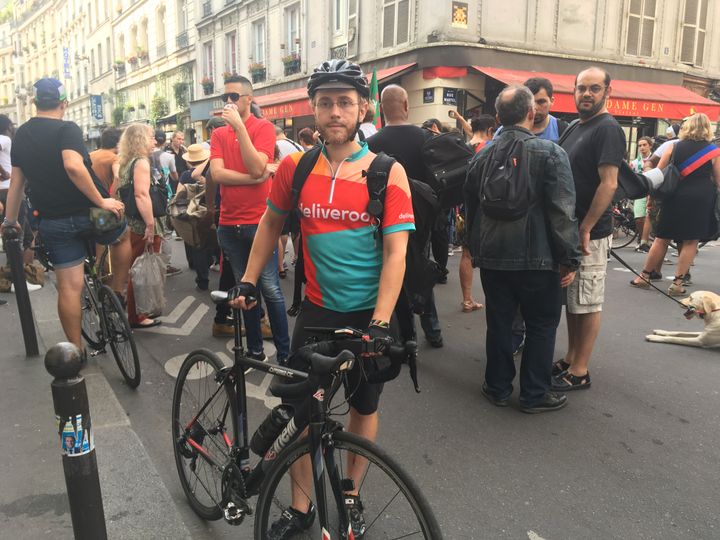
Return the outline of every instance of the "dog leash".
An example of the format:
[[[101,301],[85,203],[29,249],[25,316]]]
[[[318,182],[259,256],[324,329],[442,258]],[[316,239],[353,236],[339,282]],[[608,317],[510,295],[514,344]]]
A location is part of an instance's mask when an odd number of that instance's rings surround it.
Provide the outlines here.
[[[615,250],[611,249],[610,253],[617,261],[629,270],[634,274],[647,283],[651,287],[674,302],[676,303],[686,311],[686,316],[688,311],[696,311],[691,306],[690,308],[658,287],[648,279],[634,269],[617,254]]]

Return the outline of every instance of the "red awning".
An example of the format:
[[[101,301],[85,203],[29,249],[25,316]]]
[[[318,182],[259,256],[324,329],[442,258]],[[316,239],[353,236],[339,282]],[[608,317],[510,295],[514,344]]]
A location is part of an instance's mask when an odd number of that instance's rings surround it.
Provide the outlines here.
[[[305,86],[295,89],[259,96],[255,96],[254,100],[261,108],[264,117],[269,120],[273,120],[281,118],[288,118],[311,115],[314,114],[310,106],[307,94],[307,90]],[[377,73],[378,82],[400,75],[416,65],[413,63],[379,70]],[[373,73],[368,73],[369,79]]]
[[[682,86],[621,80],[612,80],[612,93],[608,101],[608,111],[615,116],[623,116],[653,118],[681,119],[692,114],[700,112],[707,114],[711,121],[716,121],[720,115],[720,104],[697,94]],[[530,77],[543,77],[551,81],[554,88],[554,102],[552,110],[558,112],[577,113],[573,96],[575,75],[513,70],[490,67],[473,66],[473,68],[488,76],[507,84],[521,84]]]

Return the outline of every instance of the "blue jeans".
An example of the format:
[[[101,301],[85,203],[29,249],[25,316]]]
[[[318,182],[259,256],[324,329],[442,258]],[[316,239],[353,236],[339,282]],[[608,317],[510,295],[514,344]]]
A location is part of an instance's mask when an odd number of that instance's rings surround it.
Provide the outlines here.
[[[289,348],[290,342],[284,297],[280,285],[278,270],[276,249],[268,260],[260,276],[257,287],[265,302],[267,312],[273,334],[273,340],[277,350],[277,363],[283,363],[289,355]],[[220,225],[218,229],[218,239],[226,257],[230,260],[236,280],[239,282],[246,270],[250,252],[257,229],[257,225],[240,225],[234,226]],[[261,317],[259,307],[255,307],[242,313],[246,330],[248,348],[251,353],[259,353],[263,351],[263,344],[260,323]]]
[[[516,373],[512,347],[513,323],[519,308],[526,325],[526,339],[520,367],[520,403],[532,407],[542,402],[550,388],[551,374],[557,327],[561,316],[561,290],[559,273],[551,271],[501,271],[481,268],[481,280],[485,294],[487,330],[486,337],[486,350],[487,360],[485,380],[490,391],[496,398],[503,399],[509,397],[513,389],[512,383]]]

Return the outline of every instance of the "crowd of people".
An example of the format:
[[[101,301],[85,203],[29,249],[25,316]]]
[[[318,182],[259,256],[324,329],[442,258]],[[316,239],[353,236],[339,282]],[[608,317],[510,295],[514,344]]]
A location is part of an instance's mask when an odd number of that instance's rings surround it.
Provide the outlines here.
[[[314,69],[307,86],[317,130],[300,130],[297,143],[262,116],[253,102],[252,82],[236,74],[225,80],[222,115],[209,121],[210,141],[185,147],[183,132],[174,133],[168,145],[165,133],[139,123],[103,132],[99,149],[88,155],[79,126],[63,120],[68,98],[60,81],[44,78],[33,85],[37,115],[16,130],[0,117],[0,191],[5,217],[2,227],[23,229],[31,243],[37,229],[56,273],[59,317],[68,339],[81,348],[80,302],[87,237],[111,249],[113,289],[126,306],[130,324],[139,330],[160,324],[156,313],[138,313],[128,270],[143,252],[168,253],[173,236],[171,221],[156,210],[151,191],[160,185],[174,197],[185,191],[202,192],[207,213],[199,223],[204,241],[186,245],[187,263],[195,272],[198,292],[209,289],[211,268],[219,272],[219,289],[230,291],[231,306],[241,310],[249,357],[265,361],[263,339],[273,338],[279,363],[293,365],[292,353],[305,343],[308,326],[349,326],[366,329],[369,339],[416,340],[415,313],[431,347],[445,346],[432,290],[419,313],[403,279],[419,270],[407,265],[410,239],[419,224],[413,182],[430,183],[432,173],[424,159],[425,144],[451,130],[435,117],[418,126],[409,123],[409,94],[399,85],[384,87],[378,111],[371,106],[367,77],[355,63],[333,59]],[[468,145],[467,178],[463,186],[464,204],[437,209],[429,237],[420,248],[435,259],[438,283],[447,283],[447,259],[460,247],[458,309],[469,314],[484,308],[487,323],[485,376],[480,391],[494,406],[508,406],[517,369],[514,358],[521,351],[519,408],[528,414],[558,410],[567,404],[566,392],[591,387],[589,366],[601,326],[607,263],[613,227],[610,209],[627,146],[623,130],[606,108],[613,89],[609,72],[593,66],[576,74],[574,97],[579,119],[569,124],[551,114],[554,88],[549,80],[537,77],[501,90],[495,103],[496,116],[482,115],[466,121],[456,110],[451,113]],[[698,242],[715,236],[714,203],[720,180],[720,150],[712,144],[708,117],[697,113],[671,129],[673,137],[653,152],[654,140],[643,136],[638,142],[638,156],[629,163],[636,173],[676,163],[684,179],[674,195],[663,200],[635,200],[638,251],[648,253],[643,272],[631,285],[642,289],[658,277],[670,240],[680,241],[681,249],[670,295],[684,294]],[[348,430],[374,440],[379,427],[378,409],[383,384],[369,384],[355,368],[346,381],[350,409]],[[308,463],[301,459],[294,471],[298,489],[294,490],[292,507],[272,527],[270,538],[289,538],[308,528],[314,518]],[[306,286],[292,336],[280,280],[286,277],[285,252],[290,237]],[[373,200],[366,175],[379,152],[393,157],[378,200]],[[364,533],[363,507],[356,488],[348,488],[345,499],[356,538]],[[229,306],[218,304],[211,335],[233,335]],[[116,227],[99,232],[87,213],[94,206],[118,217]],[[563,304],[566,312],[568,342],[562,359],[553,359]],[[126,218],[119,192],[130,187],[137,212]],[[472,297],[473,269],[479,267],[485,306]],[[362,464],[351,464],[347,476],[360,484]],[[509,183],[522,187],[491,196],[490,190]],[[27,202],[39,220],[37,228],[29,224]],[[376,131],[372,119],[382,113],[384,126]],[[166,259],[168,276],[179,271]]]

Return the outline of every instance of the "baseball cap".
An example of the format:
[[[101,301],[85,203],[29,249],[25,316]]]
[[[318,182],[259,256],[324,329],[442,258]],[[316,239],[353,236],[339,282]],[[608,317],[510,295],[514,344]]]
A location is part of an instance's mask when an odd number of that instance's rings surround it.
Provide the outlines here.
[[[66,91],[62,83],[58,80],[54,78],[42,78],[33,85],[34,99],[39,102],[49,103],[66,101],[67,97]]]
[[[156,143],[161,144],[165,142],[166,142],[166,133],[162,130],[156,130],[154,134],[154,137],[156,141]]]

